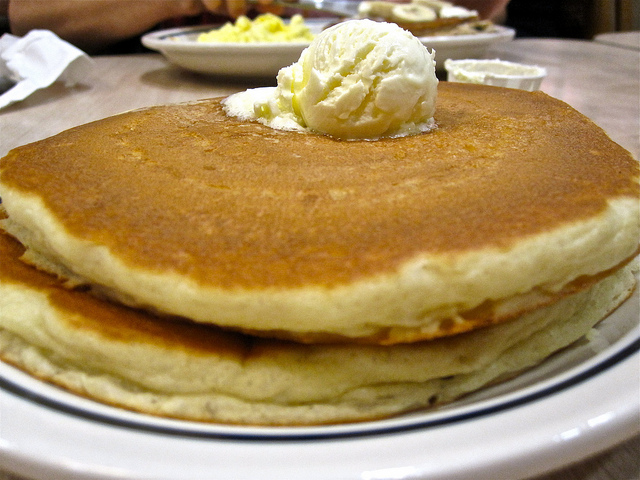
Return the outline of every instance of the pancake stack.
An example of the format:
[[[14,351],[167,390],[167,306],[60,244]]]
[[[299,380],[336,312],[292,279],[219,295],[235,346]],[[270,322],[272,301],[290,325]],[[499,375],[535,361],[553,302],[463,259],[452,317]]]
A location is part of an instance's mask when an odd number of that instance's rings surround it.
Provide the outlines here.
[[[435,130],[416,136],[368,141],[340,141],[327,136],[279,130],[226,116],[220,99],[142,109],[107,118],[16,149],[0,161],[0,195],[4,209],[0,245],[0,358],[42,379],[99,401],[149,414],[202,421],[254,425],[310,425],[375,419],[444,403],[527,369],[582,337],[629,296],[635,285],[633,258],[638,254],[639,212],[638,162],[589,120],[565,104],[542,93],[463,84],[440,83]]]

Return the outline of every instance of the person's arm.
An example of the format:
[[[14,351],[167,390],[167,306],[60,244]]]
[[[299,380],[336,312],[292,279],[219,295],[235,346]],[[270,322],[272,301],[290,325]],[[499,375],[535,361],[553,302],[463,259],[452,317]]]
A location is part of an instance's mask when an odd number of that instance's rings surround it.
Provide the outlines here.
[[[9,32],[8,15],[8,4],[9,0],[0,0],[0,35]]]
[[[124,39],[131,38],[144,32],[161,22],[172,18],[196,15],[208,11],[230,14],[233,18],[245,12],[246,7],[245,0],[144,0],[140,1],[122,0],[8,0],[8,14],[11,31],[17,35],[23,35],[35,28],[51,30],[62,38],[88,51],[95,50]]]

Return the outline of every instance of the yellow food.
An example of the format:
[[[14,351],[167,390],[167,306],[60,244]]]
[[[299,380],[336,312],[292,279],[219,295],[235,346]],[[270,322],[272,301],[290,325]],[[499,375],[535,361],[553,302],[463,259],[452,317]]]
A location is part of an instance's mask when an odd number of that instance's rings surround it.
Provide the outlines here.
[[[259,16],[252,21],[245,16],[239,17],[234,23],[228,22],[221,27],[198,35],[197,42],[232,42],[243,43],[311,41],[314,37],[301,15],[294,15],[287,24],[281,17],[268,13]]]

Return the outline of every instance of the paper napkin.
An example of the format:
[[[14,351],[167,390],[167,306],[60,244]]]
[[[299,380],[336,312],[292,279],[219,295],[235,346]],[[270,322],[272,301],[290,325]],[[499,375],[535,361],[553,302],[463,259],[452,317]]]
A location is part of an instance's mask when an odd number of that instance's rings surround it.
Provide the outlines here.
[[[81,50],[60,38],[51,31],[43,30],[33,30],[23,37],[19,37],[9,34],[4,34],[0,39],[0,109],[24,99],[36,91],[48,87],[56,81],[62,81],[68,86],[72,86],[80,82],[87,77],[93,65],[93,61]]]

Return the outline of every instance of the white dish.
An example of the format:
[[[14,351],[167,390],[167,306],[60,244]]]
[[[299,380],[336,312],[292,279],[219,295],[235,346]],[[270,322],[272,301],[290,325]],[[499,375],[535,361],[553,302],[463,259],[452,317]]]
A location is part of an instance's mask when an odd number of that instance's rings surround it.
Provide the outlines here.
[[[161,53],[172,63],[188,70],[206,74],[230,76],[255,77],[270,77],[274,79],[279,69],[297,61],[303,49],[308,46],[310,42],[278,43],[205,43],[196,41],[198,34],[216,27],[214,25],[163,30],[147,34],[142,37],[142,43],[147,47]],[[467,35],[420,37],[420,39],[428,48],[436,50],[436,60],[438,68],[442,68],[445,59],[477,58],[482,56],[488,47],[493,44],[511,40],[515,34],[515,30],[498,26],[496,32]],[[306,20],[312,32],[317,33],[327,24],[327,20]]]
[[[482,58],[489,47],[495,44],[510,41],[515,37],[515,30],[502,26],[496,26],[496,31],[488,33],[480,33],[469,35],[431,36],[419,37],[422,43],[430,49],[436,50],[436,61],[438,70],[444,69],[444,61],[448,59],[456,60]]]
[[[448,59],[443,63],[447,73],[447,81],[489,85],[533,91],[538,90],[547,73],[546,69],[535,65],[530,65],[493,59],[488,60],[466,59],[458,60]]]
[[[522,478],[556,469],[613,446],[639,433],[637,418],[640,401],[640,355],[639,296],[637,292],[598,327],[589,342],[584,341],[560,352],[542,365],[510,381],[482,391],[445,408],[376,422],[309,428],[270,428],[222,426],[157,418],[121,410],[78,397],[41,382],[5,364],[0,363],[0,469],[37,479],[210,479],[247,479],[276,480],[301,479],[418,479],[422,478],[491,480]]]

